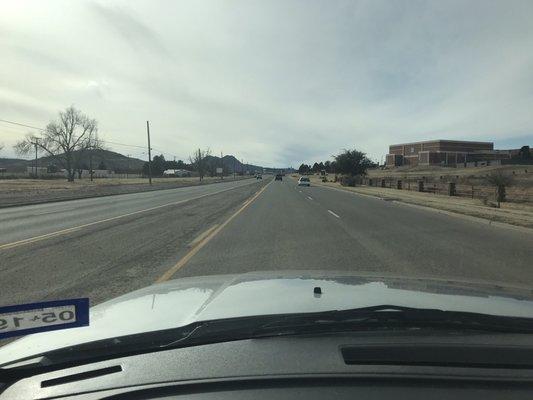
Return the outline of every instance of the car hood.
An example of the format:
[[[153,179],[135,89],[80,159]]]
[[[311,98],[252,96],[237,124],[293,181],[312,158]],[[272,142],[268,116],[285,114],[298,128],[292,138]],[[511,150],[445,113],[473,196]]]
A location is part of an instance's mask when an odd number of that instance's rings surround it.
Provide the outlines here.
[[[178,279],[150,286],[116,298],[91,308],[90,326],[30,335],[0,347],[0,365],[55,349],[102,339],[178,327],[202,320],[285,313],[300,313],[347,309],[387,304],[408,307],[461,311],[533,318],[533,293],[529,288],[503,286],[480,282],[460,282],[430,279],[411,279],[377,276],[362,276],[343,272],[287,271],[283,272],[259,272],[236,275],[223,275]],[[321,295],[314,294],[313,289],[318,286],[323,290]]]

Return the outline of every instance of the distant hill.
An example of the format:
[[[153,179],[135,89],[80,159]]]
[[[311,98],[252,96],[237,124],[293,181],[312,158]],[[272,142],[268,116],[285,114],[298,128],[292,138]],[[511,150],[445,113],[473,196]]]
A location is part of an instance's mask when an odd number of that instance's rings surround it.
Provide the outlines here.
[[[5,168],[10,172],[21,172],[26,171],[26,166],[29,165],[27,160],[22,159],[10,158],[0,158],[0,168]]]
[[[123,171],[127,170],[132,171],[141,171],[145,161],[135,158],[128,158],[128,157],[116,152],[105,150],[94,150],[85,152],[81,160],[81,164],[88,167],[90,163],[90,158],[92,154],[92,161],[93,169],[97,169],[102,162],[106,169],[118,171]],[[10,172],[25,172],[27,166],[33,166],[35,160],[0,158],[0,168],[5,168]],[[41,157],[37,159],[37,165],[40,166],[57,165],[57,161],[50,157]]]
[[[113,170],[117,172],[127,171],[141,171],[146,161],[135,158],[128,157],[116,152],[105,150],[94,150],[85,152],[81,160],[81,165],[88,169],[90,162],[90,157],[92,154],[92,161],[93,169],[97,169],[102,162],[106,169]],[[225,173],[237,173],[249,171],[251,172],[262,171],[262,167],[254,164],[242,164],[237,158],[232,155],[227,155],[222,158],[215,156],[208,156],[206,160],[209,170],[215,171],[217,167],[223,166]],[[10,172],[25,172],[27,167],[34,165],[34,160],[19,159],[13,158],[0,158],[0,168],[5,168]],[[41,157],[37,159],[37,165],[42,167],[57,164],[53,157]]]
[[[245,171],[262,171],[263,167],[251,164],[242,164],[237,158],[232,155],[227,155],[222,157],[222,163],[220,157],[214,156],[207,156],[206,161],[208,165],[208,169],[214,168],[222,166],[225,172],[229,173]]]

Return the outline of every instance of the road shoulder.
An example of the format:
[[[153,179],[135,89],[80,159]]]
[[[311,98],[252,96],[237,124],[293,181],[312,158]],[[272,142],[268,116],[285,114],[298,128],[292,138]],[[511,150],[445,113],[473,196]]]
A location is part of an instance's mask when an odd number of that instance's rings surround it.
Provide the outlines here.
[[[386,188],[378,188],[365,186],[345,187],[333,182],[321,182],[318,177],[312,177],[312,183],[326,188],[348,192],[358,195],[367,196],[404,205],[442,213],[447,215],[465,218],[475,221],[492,225],[522,230],[529,233],[533,232],[533,207],[520,204],[503,203],[500,209],[484,205],[478,200],[423,193]]]

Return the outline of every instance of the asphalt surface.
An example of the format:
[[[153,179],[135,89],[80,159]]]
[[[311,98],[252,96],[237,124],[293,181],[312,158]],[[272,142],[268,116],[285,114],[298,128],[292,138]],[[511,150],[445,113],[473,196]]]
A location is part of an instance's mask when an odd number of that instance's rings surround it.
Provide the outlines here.
[[[135,193],[68,201],[55,202],[28,206],[5,208],[0,208],[0,245],[17,241],[107,219],[137,212],[153,207],[160,207],[169,204],[246,185],[256,181],[250,179],[246,180],[231,181],[201,186],[194,186],[172,189]]]
[[[0,306],[66,298],[89,297],[92,305],[153,283],[189,250],[191,241],[205,230],[222,221],[237,209],[265,183],[250,179],[240,181],[107,197],[68,201],[35,206],[27,206],[0,210]]]
[[[200,275],[292,269],[346,270],[388,275],[482,281],[533,286],[533,233],[483,224],[461,218],[318,186],[297,187],[295,179],[287,178],[281,182],[267,178],[262,181],[249,180],[160,191],[72,201],[0,210],[0,306],[20,303],[76,297],[89,297],[93,305],[127,292],[152,284],[166,274],[171,278]],[[247,201],[263,189],[252,202]]]
[[[239,273],[255,270],[306,269],[359,271],[363,273],[479,281],[486,281],[533,287],[533,233],[492,226],[467,219],[351,193],[319,186],[297,187],[295,179],[286,179],[282,182],[274,181],[259,198],[255,201],[200,251],[186,266],[176,273],[175,277],[229,273]]]

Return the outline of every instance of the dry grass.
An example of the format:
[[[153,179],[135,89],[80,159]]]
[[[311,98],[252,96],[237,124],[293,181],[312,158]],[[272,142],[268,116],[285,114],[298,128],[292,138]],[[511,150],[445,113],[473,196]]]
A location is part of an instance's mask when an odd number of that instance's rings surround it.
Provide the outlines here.
[[[437,209],[491,220],[529,228],[533,228],[533,205],[525,203],[502,203],[502,208],[498,209],[491,206],[489,201],[485,206],[479,199],[475,199],[460,197],[455,197],[410,191],[368,186],[344,187],[337,183],[330,182],[322,183],[319,176],[311,176],[311,179],[314,184],[327,186],[390,200],[395,200],[405,203],[429,207]]]
[[[105,186],[128,185],[149,185],[148,178],[95,178],[92,182],[88,179],[75,180],[74,182],[68,182],[63,179],[44,180],[40,179],[24,179],[0,180],[0,191],[17,191],[40,190],[70,190],[78,188]],[[172,177],[168,178],[153,178],[152,181],[157,184],[182,184],[184,185],[199,182],[199,177]],[[221,179],[219,178],[205,177],[203,181],[208,182]],[[226,179],[232,179],[231,176]]]
[[[70,183],[65,180],[40,180],[30,179],[0,180],[0,207],[40,203],[54,201],[104,196],[108,195],[132,193],[199,185],[212,183],[221,179],[217,178],[205,178],[201,183],[198,177],[186,177],[182,178],[153,178],[153,185],[149,186],[148,179],[135,178],[127,179],[118,178],[96,179],[92,182],[88,179],[77,180]],[[227,180],[231,181],[234,177],[228,177]],[[236,179],[243,179],[242,176]]]
[[[506,165],[504,166],[492,166],[464,168],[452,168],[433,166],[435,167],[400,167],[392,169],[371,169],[367,172],[369,178],[383,178],[387,177],[402,178],[406,177],[411,178],[424,176],[438,179],[441,175],[446,178],[483,178],[497,170],[502,171],[506,174],[515,175],[517,179],[524,178],[533,181],[533,165]]]

